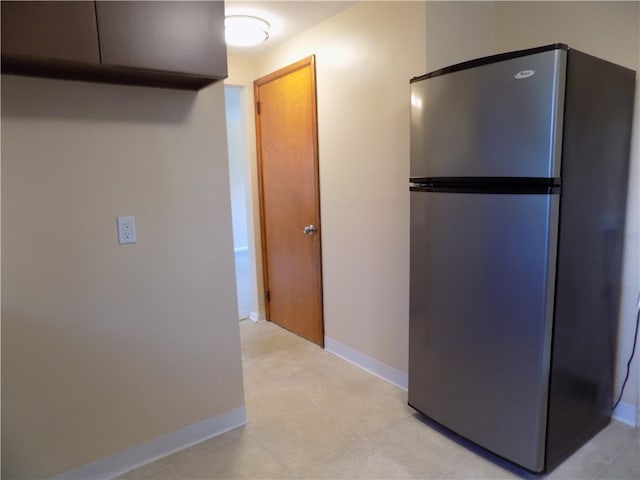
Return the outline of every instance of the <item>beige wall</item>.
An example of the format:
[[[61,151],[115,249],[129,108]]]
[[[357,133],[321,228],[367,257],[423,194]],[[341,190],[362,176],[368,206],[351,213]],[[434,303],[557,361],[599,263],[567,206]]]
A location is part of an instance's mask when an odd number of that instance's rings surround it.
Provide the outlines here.
[[[2,476],[30,478],[58,474],[243,405],[240,353],[234,278],[224,108],[222,82],[197,93],[169,90],[2,76]],[[119,247],[116,237],[117,215],[136,215],[138,244]]]
[[[593,55],[598,56],[638,71],[640,67],[640,2],[495,2],[496,51],[506,51],[559,42],[566,43],[574,48]],[[639,233],[640,203],[640,80],[636,79],[635,123],[634,122],[626,229],[624,263],[616,381],[616,392],[619,391],[626,372],[626,364],[631,353],[637,308],[636,304],[640,287]],[[639,381],[640,375],[640,355],[636,355],[633,364],[633,370],[623,396],[623,402],[636,406],[640,415]]]
[[[406,371],[408,338],[409,199],[407,185],[409,171],[409,78],[425,72],[425,4],[417,2],[361,2],[257,59],[259,77],[313,54],[316,56],[319,139],[319,156],[323,257],[325,334],[396,369]]]
[[[627,1],[619,2],[608,1],[600,2],[561,2],[500,2],[495,2],[495,39],[497,51],[506,51],[559,42],[593,55],[601,57],[629,68],[637,69],[640,46],[638,35],[639,9],[640,2]]]
[[[426,5],[426,48],[427,70],[431,71],[468,60],[493,54],[495,49],[494,2],[476,1],[457,2],[453,1],[428,1]]]

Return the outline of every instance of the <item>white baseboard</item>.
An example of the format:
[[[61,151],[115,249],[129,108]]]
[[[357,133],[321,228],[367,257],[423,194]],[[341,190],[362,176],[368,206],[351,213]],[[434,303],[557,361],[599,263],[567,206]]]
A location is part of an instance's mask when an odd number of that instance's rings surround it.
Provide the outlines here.
[[[408,390],[408,374],[398,370],[362,353],[335,340],[325,336],[325,350],[326,350],[343,359],[381,378],[386,381],[403,389]]]
[[[173,453],[238,427],[247,423],[246,408],[242,406],[228,411],[140,445],[135,446],[94,462],[54,477],[53,480],[84,480],[89,479],[96,480],[113,478]]]
[[[612,414],[612,418],[631,426],[640,426],[640,425],[636,425],[636,408],[632,405],[624,402],[620,402]]]
[[[405,390],[408,390],[408,375],[362,353],[335,340],[325,336],[325,349],[339,357],[383,379]],[[631,426],[640,426],[636,424],[636,418],[637,414],[636,409],[633,405],[621,402],[612,414],[612,418]]]
[[[248,252],[248,246],[240,246],[238,247],[234,247],[234,253],[237,253]]]
[[[260,321],[259,314],[255,312],[251,312],[249,316],[249,319],[254,322],[256,322]]]

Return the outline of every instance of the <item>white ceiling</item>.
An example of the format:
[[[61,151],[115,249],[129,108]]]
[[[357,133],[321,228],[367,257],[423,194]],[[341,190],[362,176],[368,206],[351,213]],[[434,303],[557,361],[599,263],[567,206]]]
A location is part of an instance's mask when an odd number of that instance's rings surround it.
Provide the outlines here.
[[[225,5],[226,15],[235,14],[246,14],[255,16],[265,19],[271,24],[270,37],[267,41],[255,47],[228,47],[229,54],[236,55],[254,55],[263,53],[268,50],[346,9],[354,5],[357,1],[279,1],[275,0],[267,1],[246,1],[242,0],[230,1],[226,0]]]

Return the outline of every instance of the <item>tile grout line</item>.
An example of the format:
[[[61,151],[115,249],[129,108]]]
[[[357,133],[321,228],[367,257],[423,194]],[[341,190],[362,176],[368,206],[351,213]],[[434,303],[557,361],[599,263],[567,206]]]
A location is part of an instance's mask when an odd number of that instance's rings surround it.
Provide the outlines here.
[[[339,455],[340,454],[345,452],[352,448],[355,445],[349,445],[331,454],[325,458],[320,459],[308,465],[304,468],[297,472],[295,472],[297,479],[300,475],[316,466],[329,460]]]
[[[173,474],[177,480],[182,480],[182,477],[179,475],[178,474],[173,467],[173,465],[171,464],[169,464],[169,468],[170,470]]]
[[[635,441],[634,435],[633,434],[625,444],[612,456],[610,461],[593,477],[596,479],[600,479],[605,470],[615,462],[622,454],[625,449]],[[632,428],[637,428],[636,426]]]
[[[607,464],[593,477],[597,480],[601,478],[601,476],[606,470],[610,466],[621,456],[623,451],[634,441],[633,436],[626,444],[617,451],[615,455],[613,455],[609,462],[605,463]]]
[[[327,412],[322,409],[313,403],[308,399],[302,395],[299,395],[305,399],[306,406],[304,407],[313,409],[335,421],[339,426],[345,429],[354,436],[354,440],[344,447],[330,454],[326,457],[320,459],[296,471],[292,470],[278,454],[274,452],[267,446],[261,442],[259,438],[249,432],[260,445],[272,455],[289,471],[297,478],[300,474],[316,465],[326,461],[347,450],[355,446],[358,441],[366,440],[347,426]]]
[[[322,462],[326,461],[347,450],[351,448],[355,445],[356,441],[360,441],[364,440],[361,436],[345,425],[339,420],[335,418],[329,413],[325,411],[306,398],[305,397],[306,402],[313,408],[322,414],[326,415],[331,419],[335,421],[338,425],[345,429],[349,432],[354,436],[354,440],[344,447],[324,458],[317,461],[312,465],[316,465]],[[296,476],[311,468],[311,464],[304,469],[298,472],[294,472]]]
[[[419,474],[399,459],[397,459],[384,453],[378,444],[357,432],[337,418],[330,412],[325,410],[306,395],[298,391],[298,384],[264,369],[259,363],[257,367],[262,371],[266,373],[279,383],[299,394],[305,401],[306,406],[330,418],[353,435],[354,440],[344,447],[326,457],[311,463],[298,470],[291,472],[297,477],[309,470],[349,450],[354,448],[359,444],[367,442],[371,443],[377,453],[388,460],[398,465],[415,478],[422,478]],[[256,438],[262,447],[272,455],[286,467],[284,460],[278,454],[274,452],[266,445]],[[335,357],[339,360],[340,365],[333,367],[337,369],[342,364],[351,365],[349,362],[339,357]],[[452,469],[465,459],[463,457],[451,467]],[[377,377],[370,372],[366,372],[367,376]],[[382,428],[374,433],[378,433],[385,428]],[[399,414],[398,418],[405,417]],[[348,380],[346,376],[343,377]]]
[[[448,466],[450,467],[445,469],[435,478],[442,479],[440,478],[445,478],[446,475],[451,472],[469,458],[473,458],[471,457],[471,453],[469,451],[465,451],[461,455],[459,460],[452,465]],[[420,479],[423,476],[419,476]]]
[[[288,355],[281,360],[285,363],[280,362],[277,355],[273,357],[281,368],[276,368],[276,373],[263,367],[260,357],[256,357],[254,366],[258,375],[263,375],[271,381],[294,393],[304,400],[302,410],[307,409],[311,412],[315,411],[332,420],[352,436],[352,440],[334,452],[324,457],[314,460],[312,455],[308,464],[298,467],[295,471],[286,463],[284,459],[270,448],[270,444],[264,443],[253,433],[247,432],[265,452],[275,459],[292,478],[299,478],[313,469],[351,450],[365,448],[366,455],[374,453],[401,466],[405,471],[417,478],[424,478],[402,461],[383,452],[382,445],[371,439],[393,425],[391,421],[387,426],[376,428],[374,432],[362,434],[356,431],[357,425],[350,426],[337,418],[345,409],[333,408],[333,414],[322,406],[324,390],[315,391],[313,383],[309,389],[307,383],[309,379],[305,374],[300,377],[300,372],[295,364],[293,370],[288,369]],[[621,458],[626,449],[636,441],[637,437],[633,436],[606,460],[601,468],[587,478],[594,479],[601,479],[605,471]],[[445,465],[436,478],[441,478],[451,474],[464,463],[473,457],[473,452],[467,451],[452,463]],[[354,381],[347,374],[340,371],[342,363],[349,364],[349,362],[337,356],[341,361],[339,365],[328,365],[326,366],[350,382]],[[335,392],[339,398],[348,395],[339,387],[336,389],[327,389],[328,395],[332,396]],[[511,476],[516,478],[521,476],[490,460],[490,463],[503,470]],[[286,353],[287,348],[286,341],[277,346]],[[413,465],[420,470],[424,467],[425,459],[420,463]],[[320,393],[318,404],[314,399],[314,393]],[[173,474],[180,478],[171,466]],[[288,412],[278,416],[289,416]],[[548,474],[544,474],[540,479],[546,478]],[[334,404],[328,403],[329,408]],[[271,352],[263,354],[269,356]],[[369,375],[376,376],[366,371]]]
[[[285,470],[291,474],[292,478],[298,478],[298,477],[278,454],[273,451],[266,445],[254,434],[250,432],[246,433],[257,442],[259,446],[265,450],[270,455],[281,465],[282,465]]]

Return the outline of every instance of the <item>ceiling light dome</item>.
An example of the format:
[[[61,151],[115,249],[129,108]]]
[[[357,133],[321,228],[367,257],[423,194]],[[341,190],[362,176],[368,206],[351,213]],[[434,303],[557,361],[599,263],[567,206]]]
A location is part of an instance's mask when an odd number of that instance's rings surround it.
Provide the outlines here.
[[[266,21],[258,17],[247,15],[230,15],[225,18],[225,37],[227,45],[238,46],[252,46],[257,45],[265,41],[269,38],[269,34],[270,24]]]

